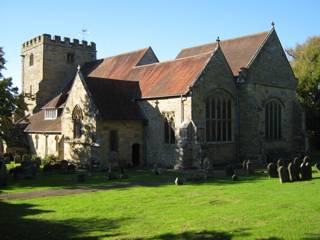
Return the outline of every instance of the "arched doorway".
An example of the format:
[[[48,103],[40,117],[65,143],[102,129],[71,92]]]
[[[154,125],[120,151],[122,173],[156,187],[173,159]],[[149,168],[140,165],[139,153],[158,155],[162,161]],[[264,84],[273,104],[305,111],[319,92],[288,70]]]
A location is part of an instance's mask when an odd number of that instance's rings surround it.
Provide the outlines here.
[[[140,144],[136,143],[132,145],[132,163],[134,167],[136,167],[140,165]]]

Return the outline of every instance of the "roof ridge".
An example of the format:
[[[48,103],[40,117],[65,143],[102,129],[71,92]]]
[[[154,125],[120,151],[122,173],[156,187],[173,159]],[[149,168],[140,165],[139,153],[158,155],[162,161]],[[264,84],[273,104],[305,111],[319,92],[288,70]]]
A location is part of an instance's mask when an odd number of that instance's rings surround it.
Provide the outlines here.
[[[145,52],[151,48],[152,50],[151,46],[148,47],[135,50],[122,53],[116,55],[108,56],[104,58],[97,59],[97,60],[91,62],[94,62],[107,59],[116,57],[130,54],[135,53],[140,51],[144,51]]]
[[[160,62],[153,63],[144,65],[134,66],[133,69],[145,67],[156,65],[158,65],[166,63],[175,62],[191,58],[201,57],[199,56],[203,55],[207,55],[215,53],[211,51],[207,51],[209,52],[202,53],[195,55],[184,57],[179,58],[175,59],[172,59]]]
[[[221,43],[221,42],[225,42],[232,41],[244,38],[252,37],[258,35],[266,33],[264,34],[266,34],[270,32],[271,31],[263,31],[261,32],[253,33],[248,35],[244,35],[237,37],[229,38],[224,40],[220,40],[220,45]],[[211,45],[216,44],[216,41],[212,42],[203,44],[196,45],[192,47],[182,48],[179,53],[180,53],[184,50],[195,48],[197,47]]]

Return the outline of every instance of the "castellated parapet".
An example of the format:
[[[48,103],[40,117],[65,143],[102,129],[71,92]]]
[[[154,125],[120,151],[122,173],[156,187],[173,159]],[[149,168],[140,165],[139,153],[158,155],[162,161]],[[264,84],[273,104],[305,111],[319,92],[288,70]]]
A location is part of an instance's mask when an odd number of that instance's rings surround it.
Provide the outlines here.
[[[62,38],[64,39],[62,40],[61,36],[56,35],[52,36],[49,34],[43,34],[41,35],[36,37],[30,40],[23,43],[22,46],[22,51],[28,50],[32,48],[41,44],[49,44],[58,45],[62,47],[64,46],[69,47],[86,48],[92,50],[96,50],[96,45],[93,41],[88,44],[88,42],[84,40],[80,41],[77,39],[73,39],[70,42],[70,38],[66,37]]]
[[[28,113],[32,113],[36,112],[63,89],[74,77],[78,65],[83,65],[84,63],[96,60],[96,46],[94,42],[80,41],[77,39],[71,39],[66,37],[54,36],[47,34],[43,34],[21,44],[22,46],[22,92],[30,97],[25,99],[28,106]]]

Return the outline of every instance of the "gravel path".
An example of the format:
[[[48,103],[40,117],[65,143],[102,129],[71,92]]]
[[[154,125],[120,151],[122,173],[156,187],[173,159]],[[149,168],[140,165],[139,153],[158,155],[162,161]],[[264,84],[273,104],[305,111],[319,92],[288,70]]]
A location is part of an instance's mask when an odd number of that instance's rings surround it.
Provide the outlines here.
[[[58,196],[70,195],[74,194],[94,192],[112,189],[123,188],[138,186],[156,186],[169,183],[168,179],[167,181],[151,182],[146,182],[118,183],[112,184],[105,186],[94,186],[80,187],[60,189],[56,189],[38,190],[29,192],[7,193],[1,193],[0,196],[0,201],[3,200],[26,199],[45,197]]]

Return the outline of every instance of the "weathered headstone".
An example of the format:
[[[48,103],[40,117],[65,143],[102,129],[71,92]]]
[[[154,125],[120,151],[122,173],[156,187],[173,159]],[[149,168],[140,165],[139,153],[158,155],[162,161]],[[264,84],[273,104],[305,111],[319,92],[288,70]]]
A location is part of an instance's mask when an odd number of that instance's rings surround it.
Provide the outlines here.
[[[247,160],[244,160],[242,163],[242,167],[245,171],[247,167]]]
[[[269,177],[273,178],[277,178],[278,176],[277,168],[276,164],[272,163],[270,163],[267,165],[267,169]]]
[[[4,161],[0,161],[0,186],[6,186],[7,184],[7,169],[5,164]]]
[[[310,160],[309,156],[305,156],[302,161],[304,163],[305,163],[309,162],[310,164]]]
[[[288,170],[290,179],[292,182],[297,181],[299,181],[300,177],[299,176],[299,171],[297,166],[293,163],[289,163],[288,166]]]
[[[306,178],[306,180],[312,180],[312,167],[310,162],[306,161],[305,164]]]
[[[280,166],[284,166],[285,165],[284,161],[280,158],[279,160],[278,158],[277,165],[278,169]]]
[[[289,182],[290,181],[288,169],[284,166],[280,166],[278,169],[279,179],[281,183]]]
[[[246,170],[248,174],[253,174],[254,172],[254,170],[252,164],[250,160],[249,159],[246,163]]]
[[[153,167],[153,173],[156,175],[160,175],[160,168],[159,170],[158,166],[156,162]]]
[[[232,181],[238,181],[239,179],[237,175],[235,174],[233,174],[232,177]]]
[[[120,167],[120,172],[119,179],[127,179],[128,177],[129,176],[125,173],[124,168],[125,167]]]
[[[60,163],[60,169],[62,173],[68,173],[68,164],[69,164],[67,160],[61,160]]]
[[[307,170],[308,172],[306,164],[307,163],[303,162],[302,163],[300,166],[300,170],[301,180],[307,180],[308,177],[307,176],[308,173],[307,174]]]
[[[183,182],[181,178],[177,177],[176,177],[175,181],[175,185],[183,185]]]

